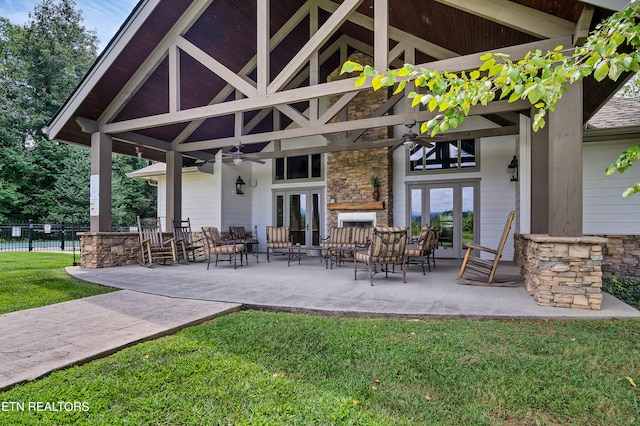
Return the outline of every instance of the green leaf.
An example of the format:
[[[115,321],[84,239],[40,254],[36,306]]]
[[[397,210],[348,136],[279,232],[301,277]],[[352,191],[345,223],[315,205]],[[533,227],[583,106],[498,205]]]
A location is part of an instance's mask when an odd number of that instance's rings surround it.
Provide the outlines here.
[[[469,75],[471,79],[477,80],[480,76],[480,72],[477,70],[473,70]]]
[[[376,69],[368,65],[367,64],[364,68],[363,72],[366,76],[373,77],[378,76],[379,74]]]
[[[609,70],[609,66],[607,62],[603,61],[602,61],[598,63],[594,72],[594,77],[598,82],[603,80],[608,74]]]
[[[350,61],[346,61],[343,65],[340,74],[349,73],[356,71],[362,71],[363,69],[362,65],[359,64],[355,62]]]
[[[485,61],[486,61],[493,58],[493,54],[489,52],[490,53],[483,54],[485,55],[480,56],[480,60]]]
[[[428,107],[429,111],[433,112],[438,106],[437,98],[436,97],[432,97],[432,99],[430,99],[428,103]]]
[[[383,74],[377,74],[372,80],[372,85],[373,89],[377,91],[378,90],[383,87],[383,83],[382,81],[385,77],[385,75]]]
[[[355,87],[359,87],[363,85],[366,81],[367,76],[365,74],[361,74],[357,79],[354,85]]]
[[[401,80],[396,89],[393,93],[394,95],[402,92],[404,89],[407,83],[407,80]]]

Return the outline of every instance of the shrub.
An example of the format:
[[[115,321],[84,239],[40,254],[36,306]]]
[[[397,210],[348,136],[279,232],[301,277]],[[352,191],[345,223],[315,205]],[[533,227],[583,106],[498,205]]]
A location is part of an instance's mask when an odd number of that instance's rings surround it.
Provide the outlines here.
[[[607,274],[603,277],[603,290],[635,308],[640,309],[640,278],[626,277],[617,277],[613,275]]]

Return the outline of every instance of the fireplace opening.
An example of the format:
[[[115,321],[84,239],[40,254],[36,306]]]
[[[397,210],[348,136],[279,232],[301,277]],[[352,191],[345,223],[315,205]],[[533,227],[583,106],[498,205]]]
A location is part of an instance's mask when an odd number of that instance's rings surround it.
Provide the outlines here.
[[[338,226],[341,227],[369,227],[376,226],[376,212],[351,212],[349,213],[338,213]]]

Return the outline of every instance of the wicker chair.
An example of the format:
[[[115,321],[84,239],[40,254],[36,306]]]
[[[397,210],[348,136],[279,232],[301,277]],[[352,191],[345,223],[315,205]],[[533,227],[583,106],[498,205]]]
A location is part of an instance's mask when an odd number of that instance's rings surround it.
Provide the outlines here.
[[[228,255],[229,257],[228,261],[237,269],[237,258],[240,257],[240,264],[242,267],[243,261],[243,255],[245,252],[245,247],[243,244],[239,244],[233,240],[224,240],[216,227],[203,227],[202,229],[205,240],[205,245],[207,256],[207,269],[208,271],[211,262],[211,258],[215,253],[215,266],[217,267],[220,255]]]
[[[379,272],[385,272],[385,276],[388,277],[388,273],[395,271],[388,268],[391,266],[400,265],[403,276],[403,282],[406,282],[406,265],[407,259],[405,253],[407,238],[407,229],[403,227],[374,227],[371,243],[368,246],[367,250],[361,251],[356,251],[354,258],[354,277],[357,281],[358,265],[358,261],[367,265],[372,287],[373,285],[373,277]]]

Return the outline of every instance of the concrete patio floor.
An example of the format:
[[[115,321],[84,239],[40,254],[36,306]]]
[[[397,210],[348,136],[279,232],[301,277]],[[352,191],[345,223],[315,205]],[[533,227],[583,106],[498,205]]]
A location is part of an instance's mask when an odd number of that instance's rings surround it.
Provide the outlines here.
[[[600,311],[544,307],[538,306],[520,283],[515,287],[483,287],[464,285],[455,282],[461,261],[437,259],[437,268],[423,275],[419,266],[409,266],[406,284],[399,273],[385,278],[384,274],[375,275],[373,288],[365,271],[358,272],[358,281],[354,280],[353,263],[347,263],[338,268],[326,269],[319,257],[303,257],[299,265],[296,261],[288,267],[286,257],[275,257],[269,264],[264,256],[260,256],[260,263],[250,256],[248,265],[240,266],[235,270],[227,262],[207,268],[206,262],[163,266],[159,265],[149,268],[133,266],[99,269],[67,268],[68,274],[85,281],[118,288],[184,299],[192,299],[240,304],[245,308],[351,316],[384,316],[495,319],[617,319],[640,318],[640,312],[605,293]],[[497,276],[519,278],[518,268],[508,261],[500,266]]]

